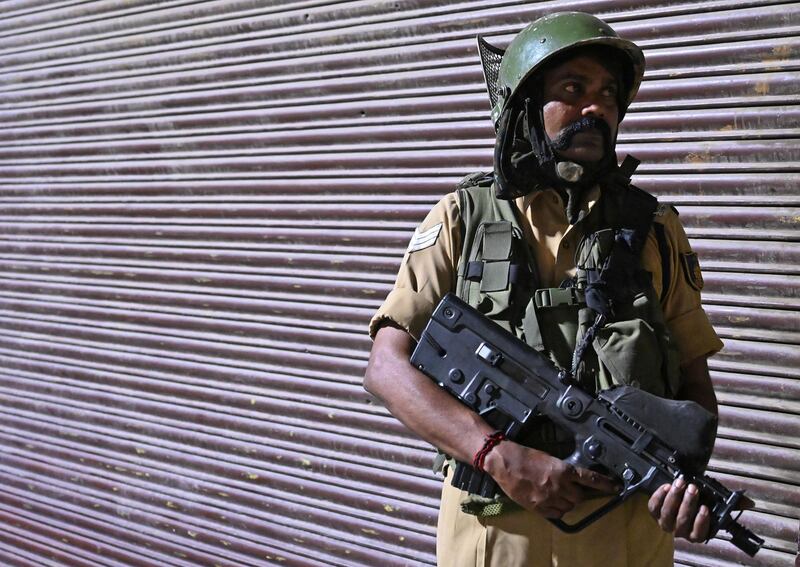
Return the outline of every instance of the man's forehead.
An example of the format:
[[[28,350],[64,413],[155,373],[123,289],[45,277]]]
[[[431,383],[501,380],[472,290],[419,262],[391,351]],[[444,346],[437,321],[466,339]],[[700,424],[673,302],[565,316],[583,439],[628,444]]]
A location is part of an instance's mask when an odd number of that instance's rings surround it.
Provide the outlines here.
[[[542,77],[545,81],[560,80],[567,78],[594,79],[598,78],[604,82],[617,82],[621,80],[622,70],[619,64],[601,56],[585,53],[579,53],[555,64],[546,68]]]

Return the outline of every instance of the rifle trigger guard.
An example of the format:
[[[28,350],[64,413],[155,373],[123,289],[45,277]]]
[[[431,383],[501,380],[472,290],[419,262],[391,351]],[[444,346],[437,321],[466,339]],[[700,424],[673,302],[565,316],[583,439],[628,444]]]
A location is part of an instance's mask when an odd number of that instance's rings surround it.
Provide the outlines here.
[[[566,533],[577,533],[615,508],[628,498],[623,490],[623,493],[618,495],[598,509],[592,512],[579,521],[573,524],[569,524],[559,519],[549,519],[549,521],[562,531]]]
[[[566,533],[577,533],[609,512],[626,500],[640,488],[648,483],[653,475],[652,469],[645,477],[635,484],[624,487],[622,491],[612,499],[602,506],[589,514],[577,522],[569,524],[559,519],[549,519],[550,522],[562,531]]]

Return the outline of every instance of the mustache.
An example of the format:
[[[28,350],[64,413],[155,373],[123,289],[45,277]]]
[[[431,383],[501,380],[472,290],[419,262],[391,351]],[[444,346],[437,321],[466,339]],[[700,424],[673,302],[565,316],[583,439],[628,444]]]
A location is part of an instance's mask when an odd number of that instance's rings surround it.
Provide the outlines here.
[[[596,130],[600,132],[604,139],[604,143],[608,148],[611,144],[611,133],[610,128],[604,120],[593,116],[586,116],[562,129],[555,138],[551,141],[551,145],[554,150],[565,150],[571,145],[573,137],[582,132],[586,132],[592,130]]]

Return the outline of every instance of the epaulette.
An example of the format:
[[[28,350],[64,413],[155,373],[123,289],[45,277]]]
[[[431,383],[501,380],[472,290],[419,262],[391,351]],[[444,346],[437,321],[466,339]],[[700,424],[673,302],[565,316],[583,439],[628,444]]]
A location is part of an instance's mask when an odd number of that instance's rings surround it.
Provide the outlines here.
[[[494,180],[494,176],[493,172],[475,172],[466,176],[460,180],[455,189],[462,189],[475,186],[488,186],[492,184]]]
[[[672,210],[677,217],[679,214],[678,210],[674,206],[670,204],[664,203],[659,203],[653,216],[657,218],[665,216],[668,211]]]

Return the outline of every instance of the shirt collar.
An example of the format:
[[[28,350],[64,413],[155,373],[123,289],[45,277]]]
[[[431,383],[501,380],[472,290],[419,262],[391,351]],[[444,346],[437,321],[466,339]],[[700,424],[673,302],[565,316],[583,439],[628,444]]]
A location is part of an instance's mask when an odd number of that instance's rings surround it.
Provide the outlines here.
[[[554,195],[561,199],[559,193],[555,190],[550,188],[533,191],[515,199],[515,203],[518,209],[523,213],[527,213],[537,200],[542,198]],[[584,219],[597,203],[601,195],[601,191],[599,185],[595,185],[585,194],[581,209],[584,213],[582,216]]]

